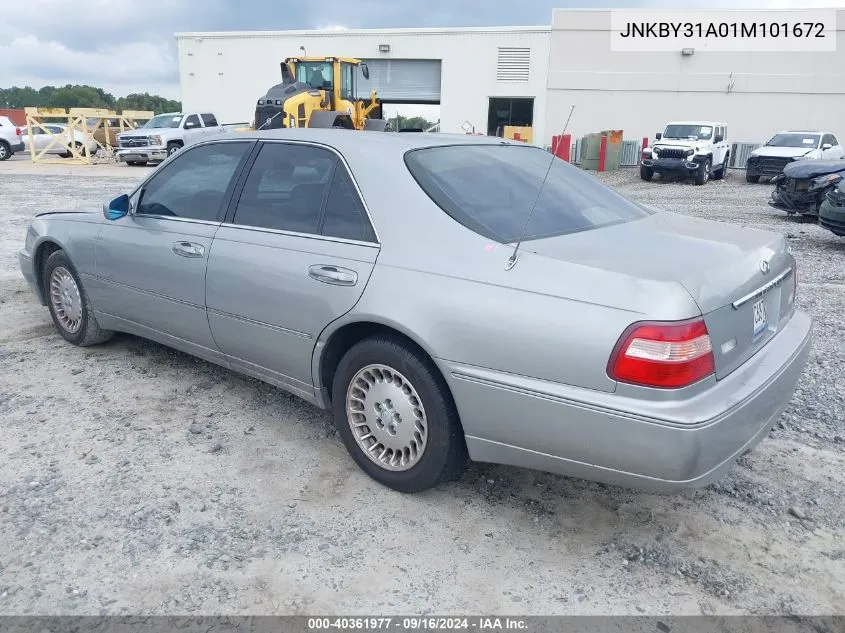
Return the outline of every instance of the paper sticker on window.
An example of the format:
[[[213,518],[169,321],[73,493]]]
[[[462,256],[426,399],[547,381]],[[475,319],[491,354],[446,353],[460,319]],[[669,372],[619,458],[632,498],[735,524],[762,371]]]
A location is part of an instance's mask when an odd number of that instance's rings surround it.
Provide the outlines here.
[[[175,122],[177,122],[181,120],[181,117],[179,116],[174,116],[176,117],[172,117],[172,121]]]
[[[802,141],[803,144],[814,145],[815,143],[815,139],[811,138],[804,138]]]

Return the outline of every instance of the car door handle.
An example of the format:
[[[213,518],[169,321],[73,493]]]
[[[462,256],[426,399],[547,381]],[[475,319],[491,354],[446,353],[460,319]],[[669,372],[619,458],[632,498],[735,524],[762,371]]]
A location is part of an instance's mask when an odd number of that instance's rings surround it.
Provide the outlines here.
[[[331,284],[352,286],[357,283],[357,273],[351,270],[329,265],[311,265],[308,272],[309,276],[318,281]]]
[[[174,242],[172,246],[172,251],[177,255],[190,258],[200,258],[204,256],[204,247],[200,244],[184,241]]]

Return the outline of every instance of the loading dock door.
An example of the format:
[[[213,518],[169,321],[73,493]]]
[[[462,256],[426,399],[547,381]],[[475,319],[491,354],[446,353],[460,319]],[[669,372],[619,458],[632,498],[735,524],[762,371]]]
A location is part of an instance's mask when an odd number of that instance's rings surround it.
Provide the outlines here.
[[[439,103],[441,84],[441,60],[395,59],[361,59],[367,64],[369,71],[369,80],[365,79],[358,68],[356,75],[358,96],[365,98],[372,89],[376,89],[380,100],[397,103]]]

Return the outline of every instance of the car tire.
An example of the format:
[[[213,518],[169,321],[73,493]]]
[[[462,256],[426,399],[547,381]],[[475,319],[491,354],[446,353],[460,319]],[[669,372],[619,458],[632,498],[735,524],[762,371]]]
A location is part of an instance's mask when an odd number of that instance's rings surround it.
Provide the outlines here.
[[[126,161],[127,166],[145,166],[147,163],[144,161]]]
[[[640,176],[642,180],[649,181],[653,180],[654,173],[653,169],[642,165],[640,167]]]
[[[711,172],[711,159],[707,158],[703,163],[701,163],[695,173],[695,185],[702,185],[706,183],[710,178]]]
[[[63,250],[57,250],[49,256],[44,266],[42,280],[46,302],[56,329],[63,338],[74,345],[87,346],[105,342],[113,336],[113,332],[101,328],[95,318],[90,301],[77,272],[70,259]]]
[[[467,460],[467,449],[456,406],[445,380],[428,357],[421,351],[392,336],[375,336],[361,341],[350,348],[339,362],[332,384],[332,412],[338,432],[347,450],[360,468],[375,481],[396,491],[410,493],[423,491],[460,475]]]
[[[12,155],[11,146],[4,141],[0,140],[0,161],[4,161],[9,159]]]
[[[746,174],[746,182],[755,184],[759,182],[761,176],[757,175],[752,175]]]
[[[176,142],[171,142],[167,144],[167,155],[168,157],[174,154],[180,150],[182,146]]]

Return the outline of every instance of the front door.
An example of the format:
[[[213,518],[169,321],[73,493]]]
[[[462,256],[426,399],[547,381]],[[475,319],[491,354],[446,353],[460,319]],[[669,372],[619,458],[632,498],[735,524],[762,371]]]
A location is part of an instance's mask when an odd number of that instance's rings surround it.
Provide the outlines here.
[[[210,333],[205,310],[205,274],[211,243],[234,188],[235,177],[253,143],[246,141],[218,143],[190,148],[153,174],[132,196],[133,212],[121,219],[103,222],[96,244],[96,280],[92,287],[92,301],[98,311],[120,320],[124,328],[205,357],[217,351]]]
[[[231,366],[284,387],[300,395],[314,395],[311,367],[312,355],[318,335],[330,323],[350,310],[360,297],[372,271],[379,250],[375,234],[360,196],[343,162],[329,149],[302,144],[266,142],[261,148],[230,214],[215,236],[209,257],[206,287],[208,316],[213,336]]]

